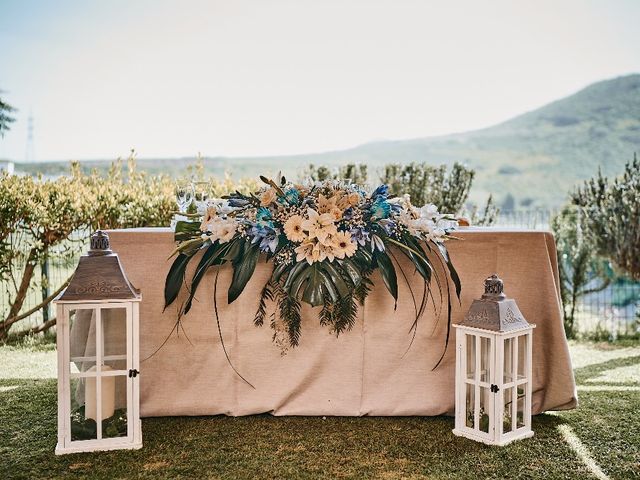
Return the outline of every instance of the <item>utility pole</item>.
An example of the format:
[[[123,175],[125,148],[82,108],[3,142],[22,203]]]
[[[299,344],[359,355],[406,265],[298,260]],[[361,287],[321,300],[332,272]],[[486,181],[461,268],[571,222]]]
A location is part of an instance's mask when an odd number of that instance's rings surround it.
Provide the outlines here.
[[[25,156],[25,162],[35,162],[35,157],[34,134],[34,125],[33,116],[31,111],[28,118],[27,129],[27,136]]]

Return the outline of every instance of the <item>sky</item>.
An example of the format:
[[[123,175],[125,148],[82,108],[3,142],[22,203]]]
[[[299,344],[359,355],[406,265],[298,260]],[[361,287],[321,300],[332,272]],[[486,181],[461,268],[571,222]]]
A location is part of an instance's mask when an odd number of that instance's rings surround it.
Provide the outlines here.
[[[372,140],[426,137],[486,127],[575,92],[593,82],[640,71],[640,0],[411,1],[407,0],[277,0],[179,1],[147,0],[71,1],[0,0],[0,96],[19,110],[11,130],[0,141],[0,157],[23,162],[27,156],[27,117],[33,116],[33,145],[35,160],[110,159],[126,155],[134,147],[140,158],[193,156],[199,152],[207,156],[253,156],[318,152],[352,147]]]

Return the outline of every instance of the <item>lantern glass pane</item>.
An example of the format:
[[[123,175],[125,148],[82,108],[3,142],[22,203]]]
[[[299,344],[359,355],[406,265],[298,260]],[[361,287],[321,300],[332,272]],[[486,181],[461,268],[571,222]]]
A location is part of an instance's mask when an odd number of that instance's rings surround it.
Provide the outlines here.
[[[521,428],[525,426],[524,417],[525,406],[525,402],[526,398],[525,399],[526,389],[528,388],[527,384],[523,384],[517,387],[517,423],[516,428]]]
[[[513,427],[512,418],[512,409],[513,401],[512,403],[513,391],[513,386],[508,388],[504,389],[504,394],[503,398],[504,400],[503,423],[503,433],[507,433],[511,432]]]
[[[109,363],[112,368],[119,370],[126,370],[127,349],[126,308],[103,308],[101,312],[102,336],[104,361]]]
[[[70,356],[70,373],[85,372],[92,368],[95,368],[96,362],[96,340],[95,323],[96,313],[95,309],[75,309],[69,311],[70,339],[69,338]]]
[[[475,379],[476,354],[476,339],[474,335],[466,334],[466,351],[467,379]]]
[[[491,340],[486,337],[480,337],[481,353],[480,382],[490,382],[491,357]]]
[[[518,345],[518,367],[517,378],[520,380],[525,378],[526,357],[527,349],[527,341],[528,335],[522,335],[517,337]]]
[[[466,393],[466,409],[465,416],[466,420],[465,423],[468,428],[474,428],[475,424],[474,411],[475,413],[475,386],[471,384],[465,383]]]
[[[484,387],[480,387],[480,399],[479,422],[479,430],[488,434],[489,430],[490,419],[489,415],[490,411],[489,396],[493,394],[490,392],[489,388]]]
[[[123,375],[117,376],[106,376],[102,377],[102,401],[103,407],[102,434],[103,438],[127,437],[127,376]]]
[[[95,400],[96,384],[95,377],[90,378],[74,378],[70,380],[70,411],[71,441],[91,440],[97,438],[97,427],[95,419],[90,417],[95,415],[95,407],[93,413],[86,411],[86,398]]]
[[[503,379],[503,383],[511,383],[513,380],[513,346],[514,338],[506,338],[504,341],[503,356],[504,354],[504,362],[503,373],[504,371]]]

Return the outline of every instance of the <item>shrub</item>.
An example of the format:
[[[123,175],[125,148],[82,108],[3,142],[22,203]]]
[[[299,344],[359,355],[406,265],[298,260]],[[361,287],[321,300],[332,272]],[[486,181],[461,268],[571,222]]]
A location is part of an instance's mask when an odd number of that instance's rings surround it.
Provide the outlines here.
[[[640,163],[634,154],[634,161],[626,164],[623,175],[611,181],[599,172],[597,176],[587,181],[571,195],[572,203],[581,210],[584,221],[584,231],[589,233],[590,246],[600,255],[610,260],[618,272],[627,275],[635,280],[640,280]]]
[[[310,178],[315,181],[323,181],[329,179],[349,179],[353,182],[362,185],[367,184],[368,178],[368,172],[367,165],[363,164],[355,164],[351,163],[338,167],[332,171],[329,167],[320,165],[316,167],[314,164],[310,164],[304,172],[303,177],[306,178]]]
[[[399,195],[406,193],[410,194],[412,201],[415,205],[423,205],[429,203],[435,204],[441,212],[455,214],[461,210],[467,200],[474,177],[476,172],[458,163],[454,164],[449,173],[445,165],[435,166],[424,163],[412,163],[404,165],[398,164],[389,164],[385,166],[381,180],[388,185],[392,193]]]
[[[6,340],[12,327],[50,303],[69,281],[64,282],[57,290],[27,311],[21,311],[29,293],[37,284],[34,274],[38,265],[55,246],[68,258],[74,258],[86,245],[87,237],[91,230],[157,226],[168,226],[175,209],[174,181],[166,175],[151,175],[137,172],[133,154],[128,161],[125,175],[121,161],[114,162],[106,176],[101,176],[95,171],[89,174],[83,174],[78,163],[71,164],[71,175],[48,181],[38,177],[2,175],[0,181],[0,279],[10,302],[0,313],[0,340]],[[221,181],[203,176],[201,170],[196,167],[192,173],[192,178],[211,183],[211,192],[218,196],[237,190],[247,192],[255,189],[255,182],[234,182],[228,177]],[[19,336],[27,333],[44,331],[55,324],[55,318],[41,324],[15,334]]]

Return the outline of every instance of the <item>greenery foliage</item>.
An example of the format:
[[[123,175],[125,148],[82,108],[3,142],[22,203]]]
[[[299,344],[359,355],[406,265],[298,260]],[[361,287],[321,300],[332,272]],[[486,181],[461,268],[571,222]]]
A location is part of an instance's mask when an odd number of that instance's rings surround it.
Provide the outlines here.
[[[633,161],[626,164],[623,175],[611,181],[600,172],[596,177],[589,180],[572,194],[572,203],[578,206],[583,215],[586,231],[588,231],[593,248],[601,255],[609,259],[617,270],[636,280],[640,280],[640,162],[635,155]]]
[[[408,164],[385,164],[384,172],[381,179],[383,183],[389,185],[391,192],[397,195],[408,193],[415,205],[436,204],[441,211],[454,214],[460,211],[468,197],[475,174],[473,170],[458,163],[454,164],[449,173],[445,165],[437,166],[430,165],[425,162],[419,163],[412,162]]]
[[[561,294],[564,311],[564,325],[567,338],[575,338],[577,334],[575,319],[578,300],[585,295],[605,289],[611,281],[605,273],[605,261],[595,254],[589,233],[586,229],[585,220],[580,210],[573,206],[566,206],[559,214],[552,219],[552,227],[556,240]]]
[[[564,308],[565,329],[568,337],[575,337],[577,333],[575,322],[576,306],[580,297],[603,290],[612,284],[617,285],[640,279],[640,163],[636,158],[628,163],[622,176],[610,180],[599,172],[597,176],[587,181],[571,195],[571,204],[566,206],[551,222],[556,239],[561,291]],[[613,298],[613,304],[622,307],[637,300],[637,295],[632,288],[618,290],[627,292],[627,298]],[[613,334],[599,327],[600,334],[596,334],[596,339],[603,335],[606,339]]]
[[[332,169],[323,165],[317,166],[311,163],[304,172],[301,179],[302,180],[309,178],[315,181],[336,180],[343,180],[348,179],[354,183],[362,185],[366,185],[368,181],[368,169],[366,164],[359,164],[349,163]]]
[[[93,230],[168,225],[175,210],[174,181],[166,175],[151,175],[137,171],[133,155],[128,161],[125,173],[120,161],[114,163],[106,175],[101,175],[96,172],[83,173],[77,163],[72,164],[70,174],[53,179],[3,174],[0,178],[0,284],[11,301],[6,311],[0,311],[0,340],[6,339],[12,326],[49,303],[66,284],[64,283],[48,297],[26,311],[22,311],[28,294],[35,284],[34,274],[37,266],[54,248],[58,256],[73,258],[85,247],[88,234]],[[236,189],[249,190],[256,182],[233,182],[229,177],[221,181],[209,178],[214,191],[220,195]],[[55,318],[45,324],[18,331],[15,335],[46,330],[55,324]]]

